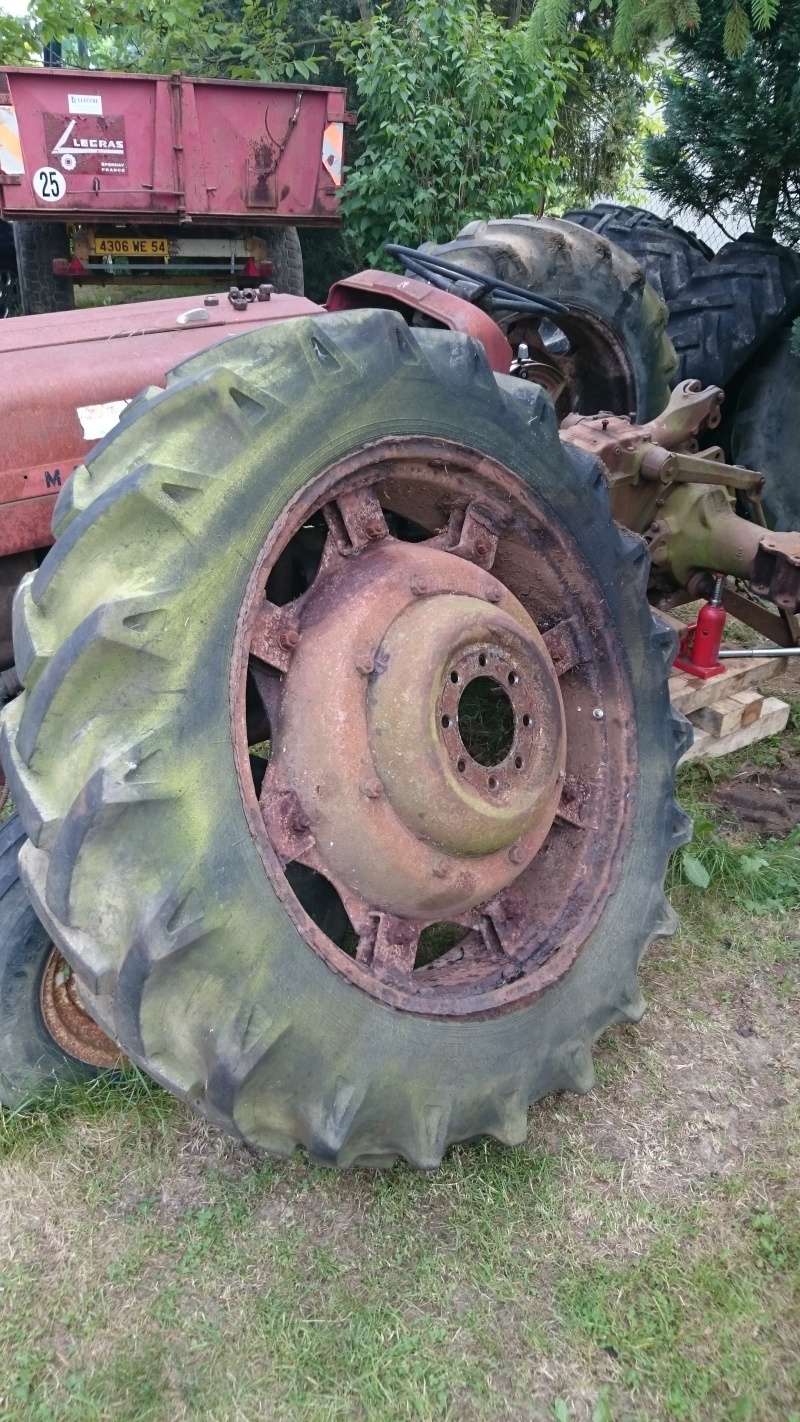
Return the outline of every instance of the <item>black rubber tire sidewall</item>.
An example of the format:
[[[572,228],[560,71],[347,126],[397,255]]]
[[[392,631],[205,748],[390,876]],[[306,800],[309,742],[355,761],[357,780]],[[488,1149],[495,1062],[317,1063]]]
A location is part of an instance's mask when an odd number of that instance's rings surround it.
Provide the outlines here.
[[[28,221],[13,223],[20,291],[22,314],[43,314],[74,309],[74,283],[70,279],[54,276],[52,265],[54,258],[68,258],[70,253],[67,228],[61,223]]]
[[[304,296],[304,277],[303,258],[299,235],[296,226],[289,226],[267,228],[262,235],[268,247],[269,259],[272,264],[272,283],[278,292],[299,296]]]
[[[800,424],[800,358],[791,352],[792,327],[786,327],[758,360],[744,373],[733,394],[728,426],[731,456],[734,462],[766,475],[764,507],[770,525],[776,529],[794,531],[800,529],[800,471],[797,460],[797,431]]]

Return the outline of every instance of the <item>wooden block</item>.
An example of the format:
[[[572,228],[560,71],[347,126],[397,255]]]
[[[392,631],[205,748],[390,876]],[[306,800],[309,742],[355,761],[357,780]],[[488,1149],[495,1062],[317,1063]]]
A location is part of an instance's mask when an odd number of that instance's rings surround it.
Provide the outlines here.
[[[741,725],[745,726],[750,724],[761,716],[764,704],[764,698],[759,692],[746,690],[733,693],[731,699],[740,705],[742,709]]]
[[[754,684],[762,684],[786,669],[787,663],[783,658],[761,658],[749,661],[733,662],[718,676],[704,681],[681,672],[673,672],[669,679],[670,694],[673,706],[687,716],[697,710]]]
[[[734,697],[723,697],[709,706],[703,707],[692,713],[691,720],[694,725],[714,736],[723,736],[738,728],[742,723],[743,708]]]
[[[749,724],[742,726],[726,735],[718,737],[700,728],[696,729],[693,743],[681,758],[680,764],[728,754],[783,731],[788,721],[790,710],[789,704],[775,697],[766,697],[763,702],[761,715]]]

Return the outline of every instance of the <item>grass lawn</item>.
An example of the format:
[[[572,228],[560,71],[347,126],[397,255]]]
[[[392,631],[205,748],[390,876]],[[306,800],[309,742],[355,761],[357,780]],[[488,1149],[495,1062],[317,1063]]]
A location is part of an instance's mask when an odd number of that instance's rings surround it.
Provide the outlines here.
[[[711,810],[700,856],[715,875],[704,893],[675,865],[673,898],[683,917],[678,936],[655,943],[642,973],[650,1009],[639,1026],[613,1029],[598,1045],[598,1089],[588,1097],[554,1097],[532,1109],[527,1147],[511,1151],[483,1143],[453,1151],[438,1173],[343,1174],[256,1159],[138,1076],[117,1087],[101,1082],[2,1121],[0,1176],[0,1416],[26,1422],[176,1422],[180,1419],[472,1419],[800,1421],[800,1024],[800,925],[793,888],[775,890],[772,870],[786,844],[756,846],[718,832],[720,810]],[[682,794],[696,809],[713,790],[707,770],[694,768],[682,775]],[[792,733],[749,758],[800,757],[800,717]],[[760,896],[752,859],[767,859],[770,897]],[[717,777],[741,765],[744,755],[711,768]]]

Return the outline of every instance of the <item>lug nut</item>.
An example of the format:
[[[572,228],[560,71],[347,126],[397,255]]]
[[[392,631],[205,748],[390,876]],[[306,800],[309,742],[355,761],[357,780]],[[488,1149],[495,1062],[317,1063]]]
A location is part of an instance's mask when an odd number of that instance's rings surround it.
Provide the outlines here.
[[[361,787],[364,795],[371,800],[376,800],[380,798],[383,792],[383,787],[380,781],[376,779],[365,781]]]
[[[476,554],[480,557],[484,557],[487,556],[490,550],[490,545],[485,539],[480,538],[476,540],[474,545]]]
[[[592,717],[597,721],[603,721],[605,713],[601,708],[595,707],[592,711]]]
[[[384,523],[381,518],[375,517],[367,522],[365,526],[366,537],[371,541],[377,541],[382,537],[384,530]]]
[[[518,845],[513,845],[509,851],[508,856],[510,862],[514,864],[519,864],[523,862],[525,856],[522,848]]]
[[[288,627],[279,632],[278,641],[281,648],[286,651],[291,651],[296,648],[300,640],[298,631],[293,627]]]
[[[310,821],[304,814],[299,813],[291,819],[289,827],[292,833],[298,836],[304,836],[310,829]]]
[[[448,876],[449,870],[448,866],[445,861],[439,859],[433,866],[432,872],[434,876],[439,879],[444,879]]]
[[[356,660],[355,665],[356,670],[363,676],[369,676],[374,670],[375,666],[375,662],[372,655],[367,654]]]
[[[261,283],[258,288],[257,293],[257,298],[259,302],[269,301],[273,293],[273,286],[268,283]]]
[[[410,590],[414,596],[422,596],[428,593],[429,589],[429,585],[425,579],[419,576],[413,576],[410,582]]]
[[[496,587],[491,587],[486,591],[485,596],[486,600],[490,603],[495,604],[499,603],[501,595],[500,589]]]

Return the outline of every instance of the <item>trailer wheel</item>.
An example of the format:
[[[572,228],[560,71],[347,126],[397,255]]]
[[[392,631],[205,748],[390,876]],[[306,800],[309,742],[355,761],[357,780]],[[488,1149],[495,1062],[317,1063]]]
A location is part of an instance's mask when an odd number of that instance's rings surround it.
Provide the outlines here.
[[[687,740],[666,691],[675,638],[649,611],[645,544],[613,524],[604,477],[590,457],[561,446],[549,398],[536,386],[491,374],[479,344],[454,332],[408,328],[396,312],[372,310],[267,325],[193,358],[175,371],[165,392],[144,395],[59,497],[54,548],[17,596],[14,645],[25,692],[3,712],[2,754],[30,841],[20,859],[35,907],[79,977],[98,1020],[148,1072],[229,1131],[279,1156],[302,1144],[321,1163],[384,1166],[400,1155],[419,1167],[435,1167],[449,1143],[486,1134],[513,1144],[525,1139],[527,1105],[548,1091],[591,1087],[591,1044],[610,1023],[638,1020],[643,1008],[636,967],[649,940],[673,927],[661,884],[669,852],[687,833],[673,799],[674,765]]]
[[[273,267],[272,281],[277,291],[293,295],[304,296],[304,275],[302,249],[297,228],[293,226],[267,228],[263,235],[268,247],[269,259]]]
[[[660,414],[668,400],[676,357],[666,333],[667,309],[649,285],[638,263],[604,237],[564,221],[519,215],[511,218],[472,222],[451,242],[437,246],[425,243],[421,249],[482,275],[494,277],[559,300],[569,308],[569,315],[555,324],[509,309],[495,315],[515,350],[524,341],[537,367],[531,376],[551,391],[560,419],[571,412],[594,413],[599,409],[634,415],[641,422]]]
[[[57,223],[27,221],[13,223],[19,282],[22,314],[43,314],[48,312],[69,310],[74,307],[74,285],[71,280],[54,276],[52,265],[55,258],[68,258],[70,254],[67,227]]]
[[[101,1069],[115,1066],[120,1060],[120,1052],[81,1007],[69,969],[34,912],[18,873],[17,858],[26,833],[15,815],[0,827],[0,1104],[13,1109],[55,1084],[89,1079]]]

